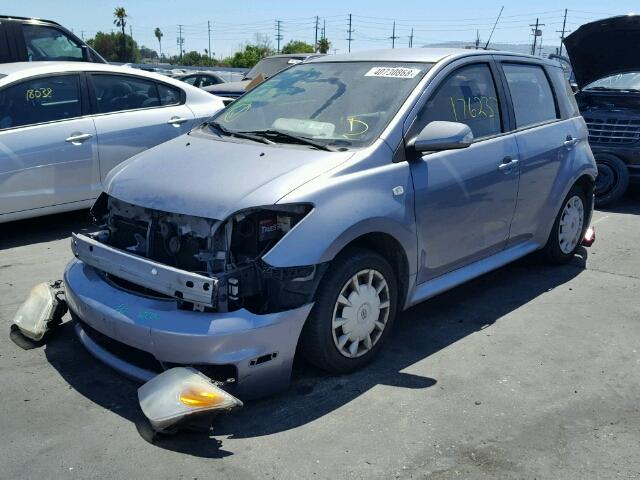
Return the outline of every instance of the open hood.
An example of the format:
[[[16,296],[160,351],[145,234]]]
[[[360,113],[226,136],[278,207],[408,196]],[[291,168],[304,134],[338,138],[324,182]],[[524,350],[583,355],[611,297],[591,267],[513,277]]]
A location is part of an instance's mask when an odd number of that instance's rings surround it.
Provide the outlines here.
[[[613,74],[640,71],[640,56],[637,51],[640,43],[640,15],[627,15],[600,20],[583,25],[574,32],[565,38],[564,43],[571,61],[577,84],[580,89],[597,80]]]
[[[115,198],[136,205],[162,211],[222,220],[237,211],[245,208],[274,204],[291,191],[352,157],[353,152],[328,152],[287,145],[263,145],[258,143],[217,140],[215,136],[194,131],[189,135],[184,135],[134,156],[113,169],[105,181],[105,191]]]

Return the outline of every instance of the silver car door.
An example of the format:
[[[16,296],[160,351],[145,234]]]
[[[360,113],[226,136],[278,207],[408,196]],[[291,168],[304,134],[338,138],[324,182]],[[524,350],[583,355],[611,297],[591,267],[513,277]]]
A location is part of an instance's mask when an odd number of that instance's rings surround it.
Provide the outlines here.
[[[449,72],[445,72],[434,81],[440,82],[416,118],[408,138],[416,134],[429,122],[438,120],[460,122],[468,125],[474,133],[474,143],[466,149],[426,153],[410,160],[414,189],[419,251],[418,284],[498,252],[505,247],[516,202],[519,177],[516,141],[507,132],[501,97],[501,87],[496,81],[495,67],[491,61],[481,62],[476,61]]]
[[[0,91],[0,214],[22,211],[92,199],[96,197],[100,187],[96,135],[94,124],[91,118],[82,116],[83,109],[79,74],[41,76],[9,85]]]
[[[513,106],[515,126],[515,136],[519,149],[521,184],[519,189],[517,206],[512,225],[509,243],[513,244],[532,238],[540,243],[546,242],[546,238],[538,238],[540,233],[546,230],[550,218],[554,218],[557,212],[549,211],[556,202],[550,201],[559,184],[564,188],[567,182],[565,176],[574,150],[579,142],[587,143],[583,133],[581,140],[572,119],[562,119],[556,98],[544,66],[533,63],[519,63],[504,57],[499,63],[504,76],[504,82]],[[557,92],[565,96],[567,92]]]
[[[193,112],[185,105],[185,94],[181,89],[145,78],[131,75],[92,73],[89,82],[95,104],[95,112],[94,119],[98,136],[98,145],[102,180],[113,167],[134,155],[189,131],[195,123]]]

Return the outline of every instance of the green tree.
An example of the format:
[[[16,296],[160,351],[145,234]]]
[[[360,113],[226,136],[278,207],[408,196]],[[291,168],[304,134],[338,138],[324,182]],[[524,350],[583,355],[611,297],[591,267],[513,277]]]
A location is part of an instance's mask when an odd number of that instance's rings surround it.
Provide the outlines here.
[[[114,17],[113,24],[121,28],[122,32],[121,45],[122,53],[121,57],[122,61],[124,61],[126,50],[126,42],[125,33],[126,19],[128,16],[124,7],[116,7],[114,11]]]
[[[323,54],[329,53],[328,52],[331,46],[331,42],[326,38],[321,38],[318,42],[318,51]]]
[[[125,43],[124,56],[122,56],[121,39],[123,38],[121,34],[112,32],[111,33],[97,32],[95,36],[86,42],[99,53],[108,61],[123,61],[138,62],[141,56],[136,42],[128,35],[124,35]]]
[[[302,53],[313,53],[315,50],[313,46],[303,41],[297,40],[291,40],[282,48],[281,53],[285,54]]]
[[[156,27],[154,31],[154,34],[158,41],[159,45],[160,58],[161,56],[162,58],[162,53],[161,40],[163,36],[163,34],[160,28],[158,27]]]
[[[250,68],[263,58],[275,54],[274,50],[269,39],[263,36],[256,36],[256,39],[254,43],[249,43],[244,45],[243,50],[237,52],[231,57],[224,59],[223,63],[230,66],[238,68]]]
[[[178,63],[182,65],[189,66],[214,66],[218,64],[214,59],[210,59],[207,54],[203,54],[199,52],[195,51],[184,52],[181,61],[177,56],[171,58],[171,63]]]
[[[140,50],[140,55],[142,59],[154,59],[154,60],[159,58],[158,54],[155,50],[148,48],[144,46],[141,46],[139,50]]]

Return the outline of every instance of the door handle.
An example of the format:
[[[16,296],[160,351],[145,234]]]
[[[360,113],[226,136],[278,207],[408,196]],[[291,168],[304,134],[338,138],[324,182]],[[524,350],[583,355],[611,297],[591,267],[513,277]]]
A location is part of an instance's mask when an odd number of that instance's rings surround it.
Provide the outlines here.
[[[174,116],[175,117],[171,117],[171,119],[167,121],[167,124],[169,124],[177,127],[182,124],[188,121],[188,120],[189,119],[185,118]]]
[[[93,135],[91,134],[83,134],[78,132],[74,132],[69,137],[65,139],[66,142],[71,143],[75,145],[79,145],[83,143],[84,141],[89,139],[93,137]]]
[[[574,138],[570,135],[569,134],[566,138],[566,139],[564,142],[564,146],[568,148],[571,148],[578,144],[580,140],[576,138]]]
[[[507,173],[511,171],[514,167],[516,167],[520,160],[512,158],[511,156],[506,156],[508,157],[505,157],[500,165],[498,165],[498,169]]]

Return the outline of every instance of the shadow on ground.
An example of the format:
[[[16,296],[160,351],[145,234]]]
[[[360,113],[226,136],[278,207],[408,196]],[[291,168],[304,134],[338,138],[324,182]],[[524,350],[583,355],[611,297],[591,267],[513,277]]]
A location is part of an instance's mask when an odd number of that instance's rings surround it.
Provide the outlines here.
[[[560,267],[541,265],[535,256],[525,258],[401,313],[397,320],[394,333],[376,361],[363,370],[350,375],[340,376],[328,375],[301,361],[296,362],[291,386],[286,392],[266,399],[247,403],[243,409],[231,415],[218,418],[214,423],[213,435],[243,438],[267,435],[299,427],[315,420],[347,404],[365,392],[379,384],[390,385],[397,388],[428,389],[436,384],[437,379],[407,373],[402,371],[463,338],[481,331],[487,335],[496,321],[546,292],[574,278],[583,270],[586,260],[586,251],[582,248],[572,264]],[[139,426],[143,417],[137,403],[136,384],[127,380],[92,358],[75,338],[72,326],[69,321],[57,331],[44,348],[49,362],[74,389],[94,402]],[[200,457],[217,458],[233,454],[222,449],[222,442],[210,434],[185,432],[175,436],[159,438],[155,443],[158,447]]]
[[[70,237],[72,232],[81,232],[86,231],[92,227],[89,220],[88,210],[75,211],[0,224],[0,250],[62,239]]]
[[[617,202],[611,206],[603,207],[599,207],[597,210],[604,212],[640,215],[640,184],[632,184],[628,189],[624,196]]]

